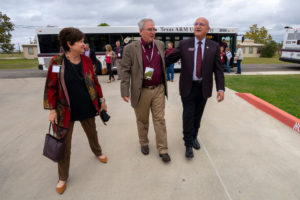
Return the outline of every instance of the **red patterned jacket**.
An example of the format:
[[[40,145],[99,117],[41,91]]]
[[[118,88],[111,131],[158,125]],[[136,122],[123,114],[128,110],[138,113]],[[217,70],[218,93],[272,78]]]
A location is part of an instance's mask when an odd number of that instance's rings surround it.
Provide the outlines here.
[[[53,126],[53,130],[57,138],[63,138],[67,133],[70,122],[70,104],[69,97],[67,89],[64,78],[65,67],[64,62],[64,55],[57,55],[59,56],[54,56],[50,62],[47,75],[44,93],[44,99],[43,101],[44,109],[55,109],[57,113],[58,124]],[[100,110],[99,99],[103,97],[102,90],[97,78],[94,72],[93,65],[91,59],[81,54],[81,58],[83,69],[83,74],[85,83],[92,101],[95,107],[98,115]],[[60,69],[58,74],[55,70],[59,67]],[[54,73],[53,70],[53,66],[55,66]]]

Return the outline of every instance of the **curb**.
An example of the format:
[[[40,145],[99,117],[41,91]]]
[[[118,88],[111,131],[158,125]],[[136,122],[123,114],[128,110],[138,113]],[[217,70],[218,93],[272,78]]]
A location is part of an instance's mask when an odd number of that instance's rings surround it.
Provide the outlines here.
[[[291,115],[284,111],[261,99],[255,96],[250,93],[235,93],[235,94],[248,102],[257,108],[261,110],[275,118],[280,121],[284,124],[288,126],[298,133],[300,133],[300,119],[296,118],[295,116]]]

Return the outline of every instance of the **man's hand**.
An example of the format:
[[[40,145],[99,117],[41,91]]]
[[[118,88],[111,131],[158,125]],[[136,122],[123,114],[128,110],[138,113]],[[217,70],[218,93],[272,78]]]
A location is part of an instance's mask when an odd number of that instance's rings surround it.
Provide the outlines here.
[[[128,96],[124,96],[123,99],[124,101],[128,103],[130,98]]]
[[[222,91],[218,91],[217,94],[217,98],[218,102],[220,102],[224,100],[224,92]]]

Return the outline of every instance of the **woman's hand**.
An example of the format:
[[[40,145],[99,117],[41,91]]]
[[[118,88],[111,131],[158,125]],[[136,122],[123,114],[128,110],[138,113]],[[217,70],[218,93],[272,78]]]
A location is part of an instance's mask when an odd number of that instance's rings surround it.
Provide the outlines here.
[[[57,115],[56,110],[50,110],[49,119],[49,121],[53,124],[57,124],[58,123],[57,120]]]
[[[107,106],[105,102],[101,102],[101,105],[100,112],[103,110],[107,111]]]

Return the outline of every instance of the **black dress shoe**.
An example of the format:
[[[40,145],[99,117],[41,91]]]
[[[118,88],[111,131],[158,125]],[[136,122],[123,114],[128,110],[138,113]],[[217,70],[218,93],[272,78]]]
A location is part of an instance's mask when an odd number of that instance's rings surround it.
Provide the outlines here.
[[[145,146],[141,146],[141,151],[144,155],[148,155],[149,153],[149,146],[147,145]]]
[[[194,156],[192,147],[186,147],[186,151],[185,156],[188,158],[193,158]]]
[[[159,154],[159,155],[162,159],[163,162],[167,162],[171,161],[171,159],[169,155],[167,154],[169,153],[164,153],[166,154]]]
[[[197,138],[193,140],[192,143],[193,148],[197,149],[198,151],[200,149],[200,145],[197,139]]]

